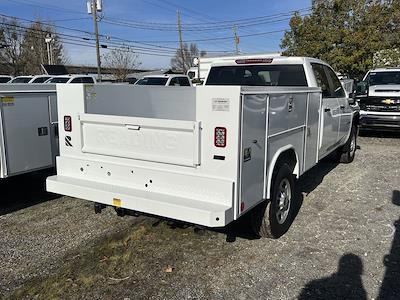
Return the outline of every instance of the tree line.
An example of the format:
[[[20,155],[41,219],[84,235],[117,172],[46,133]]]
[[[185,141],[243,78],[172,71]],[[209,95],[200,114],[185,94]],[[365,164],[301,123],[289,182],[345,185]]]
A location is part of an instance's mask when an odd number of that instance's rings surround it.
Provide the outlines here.
[[[314,5],[310,14],[302,17],[298,12],[294,14],[289,23],[290,29],[286,31],[280,45],[284,55],[306,56],[318,58],[328,62],[338,71],[356,78],[361,76],[369,69],[373,67],[390,66],[396,66],[400,64],[399,50],[400,46],[400,1],[396,0],[326,0]]]
[[[52,57],[53,64],[65,64],[68,60],[63,45],[53,26],[42,23],[39,19],[29,25],[25,25],[19,22],[15,19],[9,20],[4,18],[0,20],[0,60],[1,58],[0,71],[1,74],[19,75],[42,74],[41,64],[47,64],[49,60],[49,55],[45,38],[51,36],[50,56]]]

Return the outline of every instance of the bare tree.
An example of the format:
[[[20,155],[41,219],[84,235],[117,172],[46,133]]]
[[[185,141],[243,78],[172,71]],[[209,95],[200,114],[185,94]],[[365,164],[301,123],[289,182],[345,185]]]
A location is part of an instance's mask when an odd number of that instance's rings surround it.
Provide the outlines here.
[[[46,36],[51,36],[50,53],[53,60],[53,64],[64,64],[68,61],[62,43],[61,43],[57,34],[52,26],[42,24],[40,20],[35,21],[37,22],[31,24],[29,28],[25,32],[22,44],[22,61],[24,65],[24,72],[27,74],[38,74],[42,72],[41,68],[41,64],[47,64],[49,60],[46,42],[45,43]]]
[[[0,52],[0,58],[3,64],[4,68],[4,72],[8,72],[14,75],[19,75],[23,70],[23,65],[21,61],[22,51],[23,34],[20,27],[18,22],[14,19],[10,21],[3,18],[1,19],[0,38],[1,47]]]
[[[202,57],[206,55],[206,51],[199,51],[197,45],[192,43],[189,45],[185,43],[183,46],[183,57],[182,59],[182,54],[180,49],[177,49],[175,56],[171,59],[171,65],[172,69],[174,69],[182,71],[182,73],[186,73],[187,70],[192,66],[192,62],[194,57]]]
[[[60,41],[58,36],[55,32],[54,27],[49,25],[44,25],[38,20],[27,27],[16,20],[1,19],[0,32],[0,57],[2,65],[1,73],[11,73],[12,75],[29,74],[38,74],[42,73],[41,64],[48,62],[48,55],[46,47],[45,38],[50,33],[53,39],[51,47],[53,60],[55,64],[63,64],[68,60],[65,54],[62,43]]]
[[[110,68],[115,78],[118,82],[122,82],[126,80],[128,74],[139,67],[142,64],[138,60],[138,55],[131,50],[127,47],[120,47],[112,50],[104,56],[105,66]]]

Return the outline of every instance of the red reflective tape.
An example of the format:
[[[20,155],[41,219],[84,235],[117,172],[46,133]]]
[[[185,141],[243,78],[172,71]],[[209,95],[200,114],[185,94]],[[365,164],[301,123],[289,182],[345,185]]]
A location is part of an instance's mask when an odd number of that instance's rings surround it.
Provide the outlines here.
[[[227,141],[227,129],[224,127],[216,127],[214,131],[214,145],[217,147],[222,148],[226,147]]]
[[[73,131],[72,130],[72,120],[71,116],[64,116],[64,131],[69,132]]]

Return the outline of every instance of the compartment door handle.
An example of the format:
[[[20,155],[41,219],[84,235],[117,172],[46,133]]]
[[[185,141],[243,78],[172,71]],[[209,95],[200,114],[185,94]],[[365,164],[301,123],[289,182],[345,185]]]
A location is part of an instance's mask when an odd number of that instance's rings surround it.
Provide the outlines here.
[[[138,125],[130,125],[126,124],[126,128],[129,130],[140,130],[140,126]]]

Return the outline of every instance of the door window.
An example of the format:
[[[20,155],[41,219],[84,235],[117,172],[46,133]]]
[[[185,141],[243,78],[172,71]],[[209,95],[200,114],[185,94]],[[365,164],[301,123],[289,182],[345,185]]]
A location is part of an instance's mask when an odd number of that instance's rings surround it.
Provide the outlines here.
[[[82,77],[82,83],[94,83],[94,82],[93,78],[89,77]]]
[[[190,86],[190,84],[188,78],[184,77],[179,77],[178,79],[180,87],[181,86]]]
[[[330,98],[332,94],[332,91],[331,91],[329,82],[327,76],[325,72],[322,64],[311,64],[317,82],[318,88],[319,86],[322,90],[322,96],[325,98]]]
[[[178,86],[180,85],[178,81],[178,79],[179,78],[175,77],[171,79],[169,85],[170,86]]]
[[[70,82],[73,83],[82,83],[82,79],[79,77],[78,77],[74,79]]]
[[[324,66],[324,68],[326,71],[328,78],[328,80],[330,80],[332,89],[331,87],[332,92],[331,96],[337,98],[344,98],[345,96],[345,92],[342,85],[334,71],[330,68],[326,66]]]

